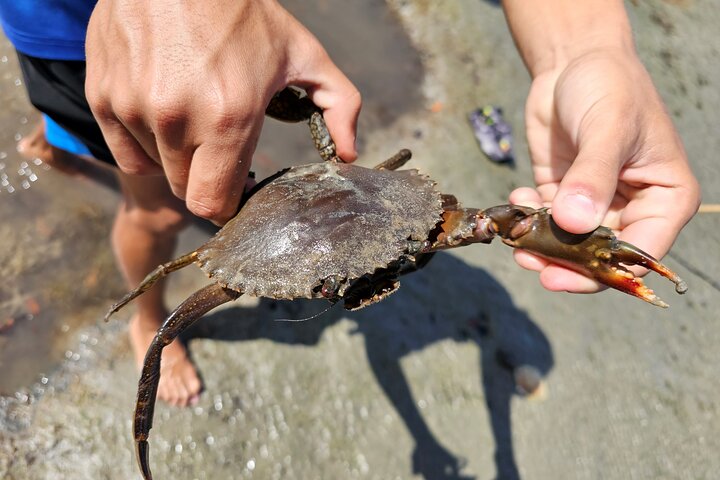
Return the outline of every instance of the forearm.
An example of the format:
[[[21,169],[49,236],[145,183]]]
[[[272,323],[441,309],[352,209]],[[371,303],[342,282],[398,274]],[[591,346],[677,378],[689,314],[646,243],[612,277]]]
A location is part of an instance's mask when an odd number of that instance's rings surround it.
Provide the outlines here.
[[[630,24],[622,0],[504,0],[502,3],[509,26],[517,47],[528,69],[533,77],[545,71],[561,67],[574,59],[590,52],[602,49],[615,49],[634,55],[634,46]]]

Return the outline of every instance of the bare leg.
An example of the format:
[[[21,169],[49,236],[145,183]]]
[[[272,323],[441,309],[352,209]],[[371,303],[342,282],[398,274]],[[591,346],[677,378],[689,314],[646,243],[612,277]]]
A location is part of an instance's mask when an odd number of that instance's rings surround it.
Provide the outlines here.
[[[173,196],[164,177],[148,177],[130,176],[120,172],[119,176],[124,199],[119,207],[112,234],[112,241],[118,264],[129,286],[133,289],[157,266],[168,261],[174,253],[177,235],[187,222],[188,216],[182,201]],[[201,387],[201,381],[182,344],[176,340],[163,351],[163,376],[159,386],[158,395],[160,399],[176,406],[186,406],[197,401]],[[163,299],[163,282],[161,278],[155,285],[137,299],[136,306],[137,310],[129,325],[130,339],[138,368],[142,365],[143,357],[155,334],[167,315]]]
[[[112,306],[106,314],[104,320],[108,321],[112,315],[121,309],[130,302],[150,289],[159,281],[169,274],[186,266],[194,262],[197,258],[197,252],[193,251],[176,259],[162,264],[158,266],[146,276],[142,282]]]

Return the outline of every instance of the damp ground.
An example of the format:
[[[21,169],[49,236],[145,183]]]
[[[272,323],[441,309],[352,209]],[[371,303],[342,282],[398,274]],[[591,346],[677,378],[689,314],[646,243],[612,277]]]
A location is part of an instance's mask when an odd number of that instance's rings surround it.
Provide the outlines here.
[[[399,292],[376,306],[350,314],[337,309],[303,323],[275,321],[310,317],[324,307],[316,302],[279,302],[245,298],[207,316],[186,337],[206,386],[198,407],[183,410],[159,405],[151,438],[151,460],[157,478],[199,478],[540,479],[713,478],[720,469],[715,365],[720,364],[718,215],[700,214],[686,227],[667,261],[691,286],[683,298],[657,277],[648,280],[672,307],[663,311],[612,291],[585,297],[543,291],[533,274],[518,269],[504,245],[478,246],[438,255],[426,269],[405,279]],[[11,49],[3,40],[0,53],[0,305],[0,478],[136,478],[130,429],[137,378],[126,337],[127,311],[106,325],[99,321],[108,305],[125,291],[106,242],[118,196],[113,188],[61,174],[39,163],[19,158],[15,142],[29,133],[38,118],[28,106]],[[371,165],[406,146],[414,151],[413,163],[466,204],[481,207],[504,203],[511,188],[532,183],[523,136],[523,104],[530,81],[513,47],[500,10],[493,3],[469,0],[364,2],[288,2],[288,7],[316,34],[363,93],[365,105],[360,126],[361,163]],[[720,41],[713,31],[720,22],[720,9],[711,1],[654,1],[628,5],[637,34],[638,48],[679,129],[708,203],[720,203],[720,175],[715,155],[720,149]],[[517,169],[492,164],[481,155],[466,119],[469,110],[488,103],[501,105],[516,133]],[[315,161],[303,127],[268,121],[253,166],[261,177],[289,164]],[[531,366],[543,376],[545,394],[531,399],[519,394],[507,364]],[[169,302],[175,304],[204,283],[204,274],[188,269],[169,283]],[[207,229],[195,225],[183,235],[179,251],[192,250],[208,236]]]

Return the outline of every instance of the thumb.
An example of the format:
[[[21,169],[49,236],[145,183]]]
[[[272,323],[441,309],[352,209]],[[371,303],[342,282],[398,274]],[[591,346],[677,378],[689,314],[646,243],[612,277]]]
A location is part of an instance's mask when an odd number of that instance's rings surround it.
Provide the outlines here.
[[[357,154],[355,142],[357,121],[361,106],[361,95],[353,84],[333,62],[319,43],[313,42],[315,47],[301,70],[294,72],[288,83],[303,87],[312,101],[321,109],[330,134],[336,145],[338,156],[346,161],[352,161],[357,158]]]
[[[552,217],[561,228],[572,233],[588,233],[600,225],[607,213],[616,191],[620,169],[625,162],[624,151],[617,138],[595,138],[590,142],[582,142],[576,158],[562,179],[552,203]]]
[[[306,90],[312,102],[323,110],[323,115],[330,134],[336,145],[338,156],[345,161],[353,161],[357,158],[356,143],[356,133],[357,121],[361,106],[361,97],[359,92],[346,76],[328,59],[327,69],[317,82]]]

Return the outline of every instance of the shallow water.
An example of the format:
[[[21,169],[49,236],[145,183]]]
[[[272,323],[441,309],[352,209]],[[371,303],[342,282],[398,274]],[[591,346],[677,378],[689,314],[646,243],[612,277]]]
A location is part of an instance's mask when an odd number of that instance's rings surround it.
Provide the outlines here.
[[[81,318],[83,309],[97,300],[105,279],[99,272],[108,272],[105,242],[108,214],[113,201],[94,185],[77,183],[58,175],[40,162],[21,158],[16,149],[17,141],[29,132],[38,118],[29,108],[14,52],[5,41],[0,46],[0,100],[4,107],[0,113],[0,251],[0,345],[0,394],[8,394],[31,384],[51,371],[64,356],[64,343]]]
[[[30,132],[39,118],[28,103],[14,52],[5,40],[0,45],[0,102],[4,107],[0,114],[0,242],[4,247],[0,253],[0,330],[0,394],[10,394],[51,372],[68,354],[68,342],[80,326],[97,321],[99,309],[121,293],[123,286],[113,266],[107,240],[117,199],[117,191],[51,170],[39,161],[22,158],[16,150],[17,141]],[[298,0],[283,2],[329,49],[329,54],[356,85],[367,100],[359,127],[361,148],[364,135],[391,122],[400,115],[417,107],[422,71],[418,55],[383,1],[349,3],[336,0],[319,2],[319,8]],[[261,178],[289,165],[317,161],[306,127],[268,120],[257,150],[253,168]],[[189,242],[201,242],[205,233],[191,231]]]

